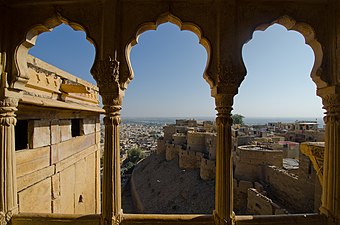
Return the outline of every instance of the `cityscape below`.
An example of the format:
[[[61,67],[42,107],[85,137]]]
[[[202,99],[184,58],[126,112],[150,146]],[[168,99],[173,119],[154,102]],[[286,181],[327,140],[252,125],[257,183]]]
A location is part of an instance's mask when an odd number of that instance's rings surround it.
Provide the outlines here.
[[[169,117],[149,118],[123,117],[120,132],[121,163],[122,181],[122,201],[124,213],[163,213],[167,214],[186,213],[210,213],[214,207],[215,182],[216,132],[214,118],[210,117],[181,118]],[[310,146],[305,143],[311,143],[323,149],[324,133],[322,118],[243,118],[242,124],[236,124],[232,125],[234,193],[234,210],[237,214],[268,215],[317,212],[320,202],[321,189],[318,177],[319,173],[312,169],[315,163],[308,153]]]

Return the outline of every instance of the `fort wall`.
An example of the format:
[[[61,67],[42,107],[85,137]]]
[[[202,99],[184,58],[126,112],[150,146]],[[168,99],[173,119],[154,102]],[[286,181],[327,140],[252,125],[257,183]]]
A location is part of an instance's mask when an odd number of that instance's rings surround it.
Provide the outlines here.
[[[264,168],[264,174],[263,181],[269,185],[270,194],[271,193],[280,201],[285,202],[288,211],[294,211],[295,213],[299,213],[298,209],[302,209],[306,212],[314,212],[314,192],[315,188],[313,183],[307,182],[306,183],[306,179],[301,178],[289,173],[285,169],[280,169],[274,166],[268,166]]]
[[[174,144],[172,144],[166,143],[165,146],[166,151],[165,154],[166,156],[166,160],[169,161],[173,159],[177,156],[179,151],[181,148],[182,147]]]
[[[249,188],[253,188],[254,187],[253,182],[242,180],[233,179],[233,187],[234,205],[234,209],[236,214],[245,214],[247,209],[246,207],[247,205],[247,193]]]
[[[172,141],[172,137],[174,133],[175,135],[176,131],[176,127],[173,125],[166,125],[168,126],[164,126],[163,131],[164,129],[164,139],[166,143],[171,143]]]
[[[216,169],[216,162],[215,160],[211,160],[203,158],[201,159],[200,170],[200,175],[201,179],[206,180],[208,180],[215,179]]]
[[[254,146],[242,146],[238,148],[236,155],[236,159],[235,178],[242,180],[248,180],[253,182],[258,180],[262,177],[263,171],[263,167],[269,164],[277,166],[282,167],[283,154],[282,150],[270,150],[264,149],[260,147]]]
[[[159,154],[164,154],[166,150],[165,139],[163,138],[161,139],[157,139],[157,146],[156,153]]]
[[[200,168],[201,164],[201,160],[203,156],[203,154],[199,152],[192,151],[186,150],[181,150],[178,152],[179,158],[179,168],[182,169],[191,169]]]
[[[206,142],[206,133],[198,132],[190,132],[190,130],[187,134],[187,150],[199,152],[202,152],[206,150],[205,144]]]
[[[172,138],[173,142],[172,143],[176,145],[185,145],[187,142],[187,138],[185,134],[181,133],[177,133],[173,135]]]
[[[206,138],[205,143],[206,149],[209,153],[209,159],[214,160],[216,159],[216,134],[214,133],[206,133]]]
[[[144,210],[145,208],[143,204],[137,189],[137,187],[135,183],[135,176],[133,171],[130,181],[130,188],[131,196],[134,208],[135,209],[137,213],[144,213]]]
[[[285,214],[286,210],[281,208],[276,204],[269,198],[262,194],[257,190],[254,188],[249,188],[247,191],[248,196],[247,201],[247,213],[255,215],[270,215]]]

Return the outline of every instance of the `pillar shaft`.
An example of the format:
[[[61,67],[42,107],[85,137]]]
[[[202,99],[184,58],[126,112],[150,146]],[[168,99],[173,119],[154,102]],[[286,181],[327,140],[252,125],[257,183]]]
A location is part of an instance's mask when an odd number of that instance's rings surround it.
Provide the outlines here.
[[[232,121],[230,112],[232,108],[229,100],[233,97],[225,95],[215,96],[216,102],[216,110],[218,111],[216,120],[217,132],[216,162],[216,182],[215,205],[215,224],[231,224],[233,214],[232,209],[233,205],[232,174],[232,152],[231,133],[231,129]]]
[[[13,213],[17,213],[17,195],[16,176],[15,145],[15,134],[14,127],[16,123],[15,112],[17,109],[18,100],[14,98],[6,98],[0,101],[0,145],[1,149],[0,160],[0,183],[1,181],[0,190],[0,224],[4,225],[8,223]]]
[[[103,188],[102,211],[103,221],[105,225],[117,224],[120,222],[121,210],[121,187],[120,178],[121,174],[120,169],[120,141],[119,143],[120,136],[119,129],[120,123],[120,116],[119,114],[120,106],[113,107],[117,110],[113,113],[111,112],[107,113],[104,119],[105,131],[104,154]]]
[[[323,101],[324,107],[327,111],[324,119],[326,126],[326,134],[325,145],[324,158],[323,179],[322,202],[321,213],[327,215],[331,222],[336,224],[340,224],[340,155],[340,92],[338,87],[329,87],[324,89],[318,90],[318,94],[322,97]]]
[[[108,56],[102,59],[96,61],[91,71],[94,77],[97,82],[104,106],[105,114],[104,122],[105,128],[104,151],[104,158],[102,186],[102,225],[120,224],[122,214],[121,205],[120,156],[120,135],[119,131],[120,119],[120,113],[124,92],[121,88],[119,81],[120,63],[117,59],[117,53],[114,57]]]

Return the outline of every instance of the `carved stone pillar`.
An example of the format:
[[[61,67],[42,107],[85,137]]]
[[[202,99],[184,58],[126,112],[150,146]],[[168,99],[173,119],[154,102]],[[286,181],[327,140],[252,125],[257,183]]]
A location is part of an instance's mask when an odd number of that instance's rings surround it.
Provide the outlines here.
[[[214,219],[215,217],[215,224],[219,225],[226,224],[232,224],[234,216],[233,209],[233,199],[232,154],[232,135],[231,131],[232,121],[231,114],[234,97],[237,93],[238,88],[242,80],[244,79],[245,69],[242,63],[233,63],[231,59],[220,63],[218,67],[217,84],[212,90],[212,95],[215,99],[217,114],[216,122],[217,130],[216,162],[216,171],[215,204]]]
[[[8,223],[13,213],[17,213],[17,197],[16,174],[15,145],[15,134],[14,127],[16,124],[15,111],[17,111],[18,99],[14,98],[3,98],[0,102],[0,144],[1,148],[0,163],[0,179],[1,183],[0,188],[0,224],[4,225]]]
[[[121,205],[121,185],[120,178],[121,174],[120,169],[120,134],[119,130],[120,122],[120,113],[122,101],[125,92],[120,88],[119,81],[119,62],[116,58],[112,60],[109,56],[107,59],[97,61],[92,69],[92,73],[98,84],[100,93],[103,101],[105,112],[104,122],[105,128],[104,151],[104,164],[102,184],[102,224],[105,225],[120,224],[122,212]]]
[[[114,101],[114,105],[104,105],[105,113],[104,123],[105,127],[104,152],[104,162],[103,181],[102,192],[103,194],[102,205],[103,225],[119,224],[121,216],[121,185],[120,178],[121,174],[120,169],[120,125],[120,119],[121,101],[117,100],[117,96],[102,96],[107,99],[104,102],[110,98]]]
[[[233,204],[232,179],[232,148],[231,129],[232,121],[231,117],[232,103],[233,95],[220,94],[215,97],[217,116],[216,120],[217,132],[217,136],[216,159],[216,182],[215,205],[215,210],[214,214],[215,218],[215,224],[231,224],[233,214],[232,209]]]
[[[322,205],[320,209],[321,213],[327,216],[331,224],[340,224],[340,86],[333,86],[324,88],[318,90],[318,95],[322,97],[324,108],[327,111],[324,119],[326,126],[326,134],[325,143],[324,160],[322,192]]]

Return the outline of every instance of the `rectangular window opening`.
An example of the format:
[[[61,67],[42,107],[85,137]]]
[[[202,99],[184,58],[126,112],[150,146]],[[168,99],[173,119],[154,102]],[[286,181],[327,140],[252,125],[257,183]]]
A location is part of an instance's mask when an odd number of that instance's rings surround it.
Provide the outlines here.
[[[15,150],[28,149],[28,120],[18,120],[15,127]]]
[[[71,131],[72,137],[73,137],[81,136],[83,134],[82,129],[83,131],[82,126],[82,119],[71,119]]]

